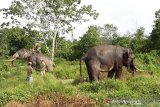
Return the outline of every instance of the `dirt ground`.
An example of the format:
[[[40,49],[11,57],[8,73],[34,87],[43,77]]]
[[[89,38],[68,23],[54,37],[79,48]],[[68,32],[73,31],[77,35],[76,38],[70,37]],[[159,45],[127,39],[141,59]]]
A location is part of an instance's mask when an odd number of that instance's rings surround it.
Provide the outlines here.
[[[88,97],[74,96],[75,97],[71,96],[65,96],[60,93],[51,93],[53,94],[42,96],[40,96],[36,97],[33,101],[29,102],[24,102],[12,101],[8,103],[5,107],[96,107],[94,106],[98,105],[98,103],[92,99],[86,98]]]

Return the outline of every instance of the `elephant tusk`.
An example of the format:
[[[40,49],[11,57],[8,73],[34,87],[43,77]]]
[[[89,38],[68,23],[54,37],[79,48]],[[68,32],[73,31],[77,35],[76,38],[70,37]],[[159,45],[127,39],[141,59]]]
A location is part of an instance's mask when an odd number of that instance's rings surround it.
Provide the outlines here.
[[[112,68],[108,69],[99,69],[100,72],[108,72],[112,70],[114,68],[110,69]]]
[[[138,71],[145,71],[138,68],[135,66],[137,72]]]
[[[101,72],[108,72],[108,70],[102,69],[98,70]]]
[[[17,59],[15,58],[14,58],[8,61],[13,61]]]
[[[11,60],[2,60],[8,62],[13,61]]]

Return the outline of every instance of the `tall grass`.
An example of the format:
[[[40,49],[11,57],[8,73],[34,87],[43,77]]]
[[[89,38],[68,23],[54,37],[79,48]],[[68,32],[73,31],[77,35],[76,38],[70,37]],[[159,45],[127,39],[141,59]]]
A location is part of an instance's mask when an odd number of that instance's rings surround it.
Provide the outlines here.
[[[124,80],[105,79],[95,82],[91,83],[87,82],[79,83],[79,61],[75,61],[71,62],[63,59],[56,58],[55,63],[56,61],[56,67],[53,72],[47,72],[45,76],[42,77],[38,71],[33,72],[33,83],[29,84],[26,80],[26,63],[22,61],[16,61],[18,67],[12,67],[9,62],[6,62],[3,58],[0,62],[0,106],[3,106],[10,101],[15,100],[13,101],[29,102],[33,100],[36,96],[50,93],[55,92],[59,92],[67,96],[87,96],[95,101],[99,102],[99,106],[107,106],[106,100],[111,99],[114,103],[114,101],[129,100],[127,101],[136,100],[140,100],[143,106],[156,106],[159,104],[160,96],[160,80],[159,76],[160,72],[159,61],[158,63],[159,58],[153,53],[148,54],[138,54],[136,58],[136,62],[138,67],[145,70],[143,73],[139,73],[138,76],[133,77],[129,76]],[[83,77],[88,79],[86,68],[84,63],[83,66]],[[148,76],[140,74],[144,74],[149,73],[147,72],[152,73],[153,74]],[[104,78],[106,78],[106,74],[102,74]],[[126,72],[125,69],[124,73],[125,76]],[[118,104],[114,105],[117,106]]]
[[[151,53],[137,54],[136,56],[136,60],[137,66],[138,66],[142,69],[143,69],[147,72],[154,73],[155,75],[159,75],[160,73],[160,57],[159,52],[152,50],[154,51],[149,52]]]

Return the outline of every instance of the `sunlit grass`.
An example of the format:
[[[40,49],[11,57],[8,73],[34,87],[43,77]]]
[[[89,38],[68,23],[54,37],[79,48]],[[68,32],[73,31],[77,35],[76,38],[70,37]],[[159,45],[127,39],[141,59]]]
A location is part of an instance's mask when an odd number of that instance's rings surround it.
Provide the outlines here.
[[[1,106],[12,100],[14,100],[24,102],[28,102],[35,98],[36,96],[54,92],[59,92],[65,95],[70,96],[87,96],[99,102],[101,107],[102,106],[107,104],[104,102],[108,99],[117,100],[139,100],[141,101],[143,105],[148,106],[144,104],[148,101],[148,105],[155,106],[159,104],[160,92],[160,80],[159,76],[158,71],[154,71],[157,72],[152,74],[154,75],[141,75],[144,73],[140,73],[134,77],[129,76],[125,74],[127,73],[123,74],[130,77],[120,80],[109,79],[105,79],[95,82],[91,83],[87,82],[82,82],[82,84],[79,80],[79,61],[74,61],[72,62],[66,61],[63,59],[56,59],[56,67],[53,72],[46,72],[46,75],[42,76],[41,76],[39,71],[34,71],[33,76],[33,83],[31,84],[30,85],[26,79],[26,71],[27,65],[25,62],[21,61],[17,61],[16,63],[17,67],[12,67],[9,62],[0,61],[0,106]],[[87,72],[86,69],[85,64],[83,64],[83,78],[88,78]],[[143,67],[141,65],[142,61],[140,58],[137,62],[139,67]],[[158,69],[159,66],[155,64],[154,66]],[[105,76],[104,77],[104,78],[108,76],[105,74],[101,74]],[[148,72],[146,68],[144,72]],[[147,67],[151,65],[146,65]]]

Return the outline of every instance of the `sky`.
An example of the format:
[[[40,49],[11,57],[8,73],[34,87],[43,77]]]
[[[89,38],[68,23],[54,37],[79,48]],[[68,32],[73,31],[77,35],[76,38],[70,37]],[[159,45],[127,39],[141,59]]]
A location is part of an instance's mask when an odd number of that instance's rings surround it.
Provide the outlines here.
[[[94,25],[102,26],[105,24],[112,24],[117,27],[118,27],[118,31],[120,34],[124,34],[128,32],[132,32],[131,33],[135,32],[137,28],[141,27],[141,26],[145,28],[145,33],[148,35],[152,30],[152,25],[154,24],[153,22],[155,18],[155,11],[159,10],[160,8],[160,0],[81,0],[81,3],[87,5],[92,5],[93,9],[97,11],[99,14],[99,16],[97,20],[91,20],[82,24],[75,24],[76,29],[73,32],[75,36],[74,38],[77,39],[84,34],[87,30],[89,26]],[[8,7],[11,3],[12,0],[1,0],[0,7],[1,8]],[[3,21],[1,18],[1,22]]]

